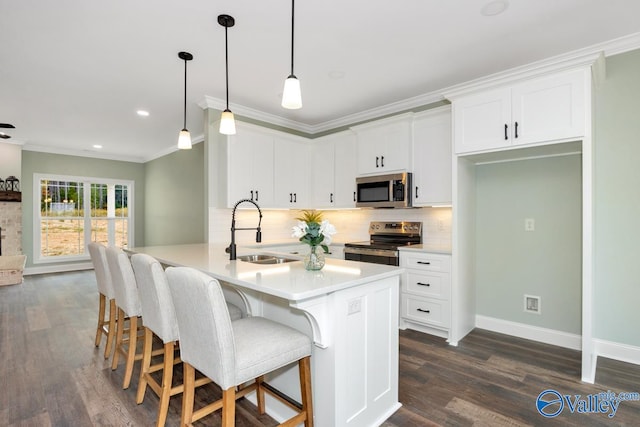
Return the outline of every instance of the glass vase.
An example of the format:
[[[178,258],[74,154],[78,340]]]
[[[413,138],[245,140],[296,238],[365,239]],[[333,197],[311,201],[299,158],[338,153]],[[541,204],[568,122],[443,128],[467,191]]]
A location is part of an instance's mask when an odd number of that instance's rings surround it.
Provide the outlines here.
[[[306,270],[314,271],[321,270],[325,264],[325,257],[322,248],[318,246],[312,245],[310,247],[310,252],[304,257],[303,262]]]

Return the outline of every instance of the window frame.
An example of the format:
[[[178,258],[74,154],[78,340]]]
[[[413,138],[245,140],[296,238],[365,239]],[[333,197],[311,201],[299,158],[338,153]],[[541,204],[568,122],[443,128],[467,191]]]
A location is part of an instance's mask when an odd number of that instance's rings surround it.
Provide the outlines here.
[[[128,225],[127,238],[127,244],[129,248],[134,247],[135,237],[134,211],[135,189],[133,180],[65,175],[38,173],[34,173],[33,180],[33,264],[55,263],[77,261],[85,261],[90,259],[86,245],[91,241],[91,199],[90,194],[92,184],[107,185],[127,185],[127,221]],[[42,223],[41,206],[41,180],[79,182],[83,184],[83,206],[78,208],[84,211],[83,219],[84,223],[84,252],[80,254],[47,256],[42,256],[42,232],[41,227]],[[112,219],[116,220],[120,217],[105,217],[109,220]]]

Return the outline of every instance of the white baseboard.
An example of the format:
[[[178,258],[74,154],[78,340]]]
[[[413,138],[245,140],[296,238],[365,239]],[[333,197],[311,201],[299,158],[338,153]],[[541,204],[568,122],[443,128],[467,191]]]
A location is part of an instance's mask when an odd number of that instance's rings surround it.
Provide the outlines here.
[[[580,335],[544,328],[529,325],[510,321],[478,315],[476,315],[476,327],[492,331],[553,345],[576,350],[581,350],[581,337]]]
[[[640,365],[640,347],[598,339],[593,339],[595,353],[599,356],[634,364]]]
[[[31,275],[42,274],[55,273],[84,270],[93,269],[93,264],[90,262],[81,262],[83,263],[63,264],[51,265],[32,267],[28,267],[24,269],[24,275]]]

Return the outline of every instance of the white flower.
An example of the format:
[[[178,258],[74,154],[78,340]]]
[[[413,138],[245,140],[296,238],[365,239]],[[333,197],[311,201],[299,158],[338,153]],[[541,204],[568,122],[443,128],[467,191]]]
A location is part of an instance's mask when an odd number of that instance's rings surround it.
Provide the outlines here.
[[[307,232],[307,226],[306,222],[302,221],[299,221],[297,226],[292,227],[292,237],[300,238],[304,236]]]
[[[320,232],[324,237],[323,243],[327,245],[330,245],[332,240],[332,236],[337,233],[336,228],[331,224],[330,224],[328,220],[323,220],[321,223],[320,228]]]

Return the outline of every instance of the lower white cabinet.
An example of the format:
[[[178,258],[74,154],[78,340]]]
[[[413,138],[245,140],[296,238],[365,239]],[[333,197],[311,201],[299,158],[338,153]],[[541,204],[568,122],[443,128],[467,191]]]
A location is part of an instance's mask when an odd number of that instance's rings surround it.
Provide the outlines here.
[[[400,327],[404,329],[408,328],[448,338],[451,324],[451,256],[446,254],[438,254],[423,252],[419,252],[415,250],[400,250],[400,266],[406,269],[401,282],[400,307]]]

